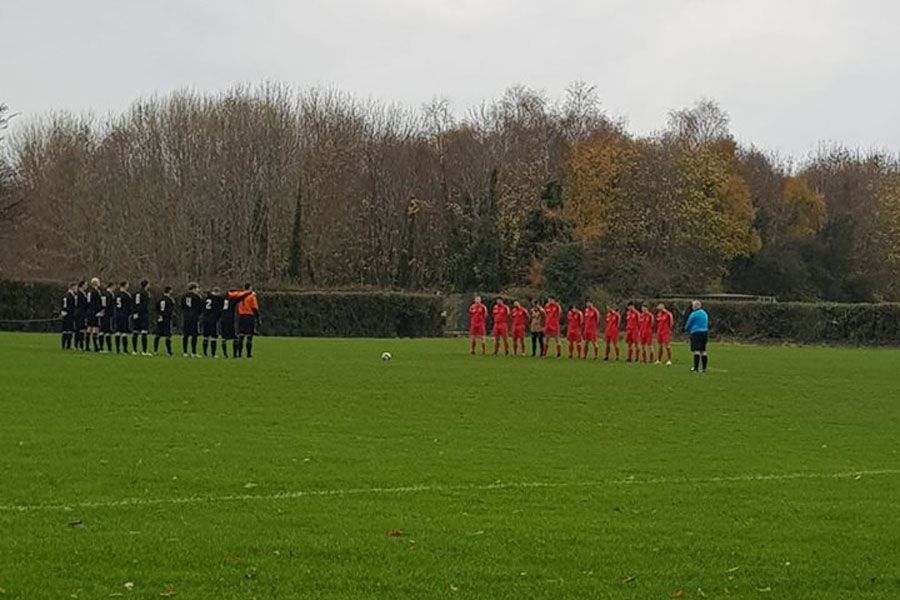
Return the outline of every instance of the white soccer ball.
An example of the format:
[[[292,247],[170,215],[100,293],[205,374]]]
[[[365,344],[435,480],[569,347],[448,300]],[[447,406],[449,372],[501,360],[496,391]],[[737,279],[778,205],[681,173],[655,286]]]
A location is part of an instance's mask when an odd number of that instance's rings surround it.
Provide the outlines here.
[[[384,361],[388,361],[392,359],[392,357],[391,353],[387,352],[383,352],[381,355],[381,359]]]

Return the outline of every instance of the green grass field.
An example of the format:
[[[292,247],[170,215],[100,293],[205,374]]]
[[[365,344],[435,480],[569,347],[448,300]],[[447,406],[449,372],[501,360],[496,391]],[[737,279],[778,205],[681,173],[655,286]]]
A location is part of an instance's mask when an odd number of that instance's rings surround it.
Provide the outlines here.
[[[0,598],[137,598],[220,599],[317,598],[899,598],[900,594],[900,351],[712,345],[711,373],[689,374],[688,352],[679,345],[674,367],[468,356],[465,340],[393,340],[259,339],[253,361],[197,360],[62,354],[55,336],[1,334],[0,344]],[[382,350],[393,352],[393,362],[378,360]]]

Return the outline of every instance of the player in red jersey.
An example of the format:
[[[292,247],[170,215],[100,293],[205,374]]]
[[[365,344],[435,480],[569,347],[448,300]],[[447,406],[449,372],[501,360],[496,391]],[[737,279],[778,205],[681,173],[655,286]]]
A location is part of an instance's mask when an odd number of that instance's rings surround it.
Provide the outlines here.
[[[573,351],[575,359],[579,357],[581,353],[582,329],[584,321],[584,314],[578,307],[573,305],[567,314],[567,327],[568,357],[573,359]]]
[[[652,340],[652,336],[654,325],[654,319],[653,315],[646,304],[642,304],[641,311],[639,318],[639,340],[641,355],[641,361],[647,363],[652,363],[654,360],[654,354]]]
[[[666,365],[672,366],[671,337],[673,322],[673,314],[667,310],[664,304],[660,303],[657,307],[656,317],[655,315],[657,333],[658,347],[658,354],[656,363],[660,365],[663,355],[663,351],[665,348],[667,360]]]
[[[513,327],[512,331],[513,345],[513,354],[517,355],[519,349],[521,349],[522,356],[525,356],[525,347],[524,342],[526,329],[529,318],[528,311],[523,307],[519,301],[515,301],[511,313]]]
[[[583,331],[584,343],[582,347],[582,358],[586,358],[588,353],[588,346],[592,344],[594,359],[599,358],[598,332],[600,313],[590,300],[587,300],[584,312],[584,320]]]
[[[476,295],[473,304],[468,308],[469,320],[470,346],[471,352],[474,356],[476,349],[476,341],[480,339],[482,355],[486,353],[485,342],[486,328],[487,308],[482,302],[481,295]]]
[[[556,350],[556,355],[559,359],[561,355],[560,330],[560,324],[562,308],[560,304],[553,297],[549,297],[544,309],[546,316],[544,355],[548,350],[551,338],[555,338]]]
[[[625,336],[625,340],[627,348],[627,356],[626,363],[639,360],[638,347],[639,313],[635,307],[634,302],[628,302],[625,317],[626,323]]]
[[[621,316],[613,304],[608,304],[605,319],[605,331],[604,335],[605,341],[605,356],[604,360],[609,361],[611,345],[614,349],[617,362],[620,357],[620,353],[618,341],[619,337],[619,329],[621,320]]]
[[[510,312],[509,308],[504,302],[502,298],[497,298],[492,311],[493,325],[492,333],[494,338],[494,355],[498,354],[500,340],[502,337],[505,355],[509,355],[508,329],[508,323]]]

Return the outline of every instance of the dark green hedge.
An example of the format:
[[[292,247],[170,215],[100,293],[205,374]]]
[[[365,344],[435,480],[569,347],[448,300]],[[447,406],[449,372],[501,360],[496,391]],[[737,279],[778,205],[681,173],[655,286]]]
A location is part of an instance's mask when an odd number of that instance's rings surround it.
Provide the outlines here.
[[[65,285],[53,283],[28,283],[0,280],[0,329],[8,331],[25,331],[38,332],[59,331],[59,321],[48,321],[58,314],[60,302],[65,289]]]
[[[261,333],[265,335],[353,337],[430,337],[441,336],[443,332],[443,301],[441,297],[433,295],[386,292],[259,292],[262,317]],[[53,318],[58,312],[58,307],[65,286],[61,284],[0,281],[0,329],[11,331],[59,331],[59,322],[20,323],[15,321]]]
[[[445,296],[369,291],[355,292],[259,292],[263,318],[262,333],[267,335],[353,337],[435,337],[443,334],[445,321],[442,311],[446,310],[446,329],[464,332],[467,328],[467,309],[472,295],[455,295]],[[722,301],[704,301],[711,318],[712,336],[756,341],[874,345],[900,345],[900,304],[762,303]],[[29,283],[0,281],[0,329],[11,331],[58,331],[59,321],[23,323],[13,321],[52,319],[56,314],[64,286],[56,283]],[[681,324],[687,301],[666,302],[676,316],[676,324]],[[483,294],[484,301],[490,306],[495,295]]]
[[[722,301],[704,301],[703,304],[710,314],[712,336],[752,341],[785,342],[818,344],[822,343],[870,345],[900,345],[900,304],[769,303]],[[468,326],[467,308],[473,295],[451,295],[446,298],[447,328],[453,331],[466,331]],[[680,331],[688,301],[663,301],[676,316],[676,333]],[[490,307],[495,296],[491,294],[482,294],[483,300]],[[653,300],[647,302],[654,308],[659,301]],[[598,298],[598,307],[603,311],[603,302]],[[624,302],[619,302],[620,308],[624,310]]]
[[[265,293],[259,295],[263,319],[262,332],[268,335],[346,337],[437,337],[443,334],[442,297],[432,295],[386,292],[287,292]]]
[[[761,303],[718,301],[704,301],[703,305],[710,314],[711,332],[714,336],[756,341],[778,341],[802,343],[823,343],[873,345],[891,345],[900,344],[900,303],[864,304],[810,303],[789,302],[785,303]],[[687,307],[687,302],[680,302],[673,306],[678,323],[682,322],[683,312]]]

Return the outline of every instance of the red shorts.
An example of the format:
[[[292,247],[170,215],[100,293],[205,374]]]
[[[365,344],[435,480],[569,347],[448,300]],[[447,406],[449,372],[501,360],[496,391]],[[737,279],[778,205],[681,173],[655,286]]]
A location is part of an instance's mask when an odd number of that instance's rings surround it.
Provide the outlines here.
[[[513,328],[513,333],[512,337],[515,339],[524,339],[525,337],[525,328],[523,327],[520,328],[516,327],[517,328]]]
[[[671,340],[671,331],[658,331],[658,340],[659,344],[670,344]]]
[[[492,332],[494,337],[508,337],[508,329],[506,325],[501,325],[499,326],[494,326]]]
[[[560,333],[559,325],[547,325],[545,329],[545,337],[558,337]]]
[[[580,342],[582,338],[580,332],[570,332],[568,333],[567,334],[567,340],[570,342]]]
[[[470,336],[478,337],[482,337],[486,335],[486,325],[482,323],[480,324],[474,324],[470,325]]]
[[[617,341],[619,337],[619,330],[609,330],[605,332],[604,339],[608,342]]]
[[[638,334],[637,330],[632,330],[626,329],[625,336],[625,342],[628,344],[634,344],[638,343]]]
[[[652,331],[640,331],[639,343],[643,345],[652,345]]]
[[[591,331],[585,330],[583,338],[584,340],[590,342],[597,342],[598,338],[598,334],[597,331]]]

